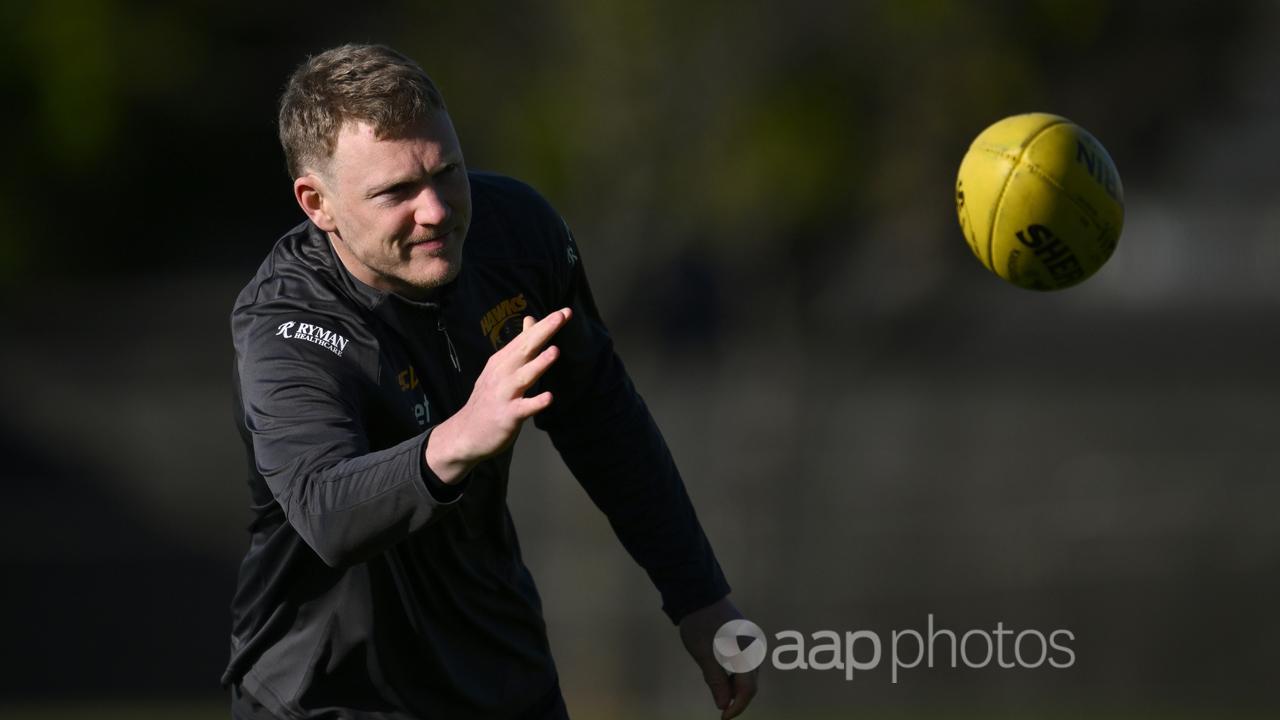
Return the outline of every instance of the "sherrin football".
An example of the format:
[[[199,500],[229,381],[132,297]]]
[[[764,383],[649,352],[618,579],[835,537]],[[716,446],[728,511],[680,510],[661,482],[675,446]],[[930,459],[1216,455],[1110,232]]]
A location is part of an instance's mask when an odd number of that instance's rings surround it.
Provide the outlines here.
[[[960,226],[974,255],[993,273],[1019,287],[1038,290],[1055,290],[1078,284],[1098,271],[1115,251],[1123,223],[1123,193],[1120,177],[1109,154],[1090,133],[1063,117],[1040,112],[1006,117],[979,133],[961,162],[956,184],[956,203]]]

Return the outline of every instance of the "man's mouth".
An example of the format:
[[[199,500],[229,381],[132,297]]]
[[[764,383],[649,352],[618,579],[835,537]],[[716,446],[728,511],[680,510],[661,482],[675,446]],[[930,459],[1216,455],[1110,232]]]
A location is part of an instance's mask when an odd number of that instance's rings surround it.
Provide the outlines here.
[[[443,250],[452,234],[452,232],[448,232],[429,238],[419,240],[409,241],[408,246],[411,252],[415,251],[433,253]]]

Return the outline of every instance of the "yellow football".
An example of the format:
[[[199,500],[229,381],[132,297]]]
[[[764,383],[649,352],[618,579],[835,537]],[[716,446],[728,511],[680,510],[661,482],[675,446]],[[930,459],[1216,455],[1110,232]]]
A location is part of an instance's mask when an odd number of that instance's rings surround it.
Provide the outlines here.
[[[956,202],[960,225],[971,250],[983,265],[1005,280],[1027,289],[1050,290],[1073,286],[1095,273],[1114,252],[1123,224],[1123,193],[1120,177],[1109,154],[1091,134],[1065,118],[1042,112],[1008,117],[993,124],[977,136],[961,162],[956,185]]]

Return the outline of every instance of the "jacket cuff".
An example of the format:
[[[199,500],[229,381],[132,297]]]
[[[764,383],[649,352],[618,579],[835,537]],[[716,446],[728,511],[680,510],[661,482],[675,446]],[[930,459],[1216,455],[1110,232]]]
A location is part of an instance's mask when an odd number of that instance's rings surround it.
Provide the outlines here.
[[[434,428],[429,428],[425,433],[419,447],[419,461],[420,473],[425,486],[433,499],[440,504],[450,504],[456,502],[463,494],[470,482],[470,474],[462,478],[458,482],[450,484],[444,482],[432,471],[426,461],[425,453],[427,444]]]
[[[663,606],[663,610],[673,624],[678,625],[684,617],[693,612],[704,608],[722,599],[730,594],[731,588],[717,566],[715,575],[708,582],[697,587],[684,589],[675,597],[676,593],[664,594],[668,599]]]

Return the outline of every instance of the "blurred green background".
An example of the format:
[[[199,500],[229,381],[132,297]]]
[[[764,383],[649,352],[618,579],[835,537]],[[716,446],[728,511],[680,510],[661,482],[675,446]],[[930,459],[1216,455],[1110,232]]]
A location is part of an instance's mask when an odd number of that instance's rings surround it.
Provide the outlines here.
[[[1,506],[0,717],[220,717],[234,571],[247,543],[247,489],[230,407],[229,305],[276,238],[299,220],[274,134],[274,103],[287,75],[306,55],[346,41],[383,41],[418,59],[443,89],[471,166],[517,176],[540,188],[576,230],[601,309],[672,448],[740,606],[768,632],[922,629],[929,612],[946,628],[1071,628],[1078,662],[1070,670],[914,670],[890,683],[887,665],[846,682],[840,672],[768,672],[749,717],[1269,717],[1280,707],[1274,691],[1280,585],[1279,401],[1280,221],[1280,2],[687,2],[247,3],[73,1],[0,5],[0,78],[9,130],[0,182],[0,382],[6,499]],[[542,437],[532,430],[521,439],[509,502],[539,586],[568,702],[576,717],[713,717],[705,689],[648,586]],[[1127,224],[1114,259],[1082,287],[1034,295],[1005,285],[974,262],[954,222],[953,175],[970,139],[995,119],[1026,110],[1060,113],[1085,126],[1109,148],[1126,185]]]

